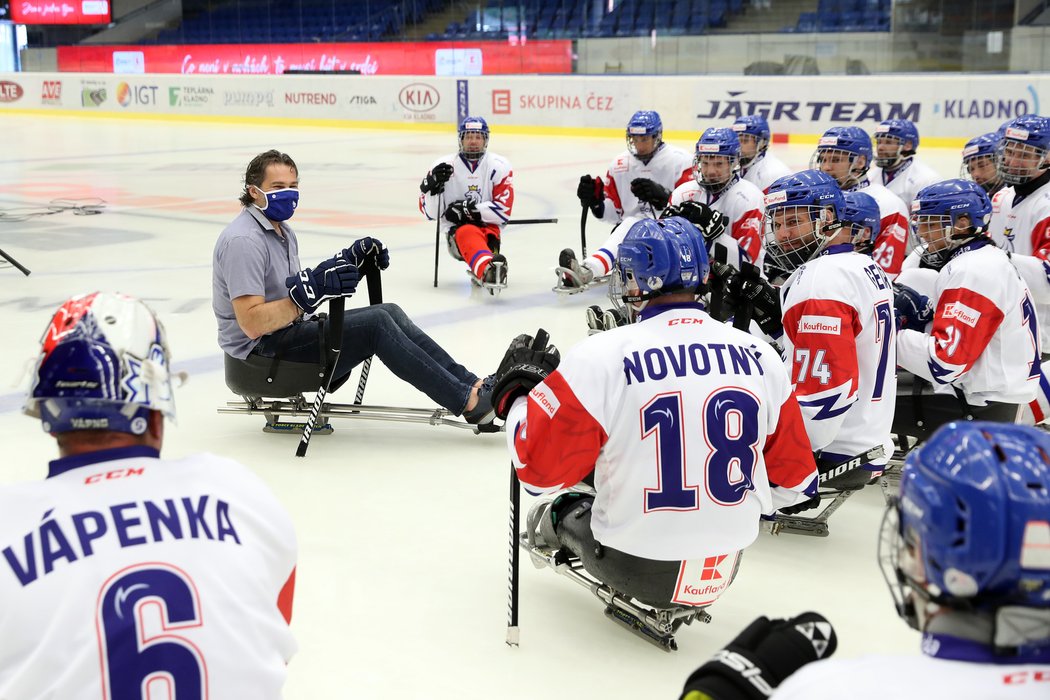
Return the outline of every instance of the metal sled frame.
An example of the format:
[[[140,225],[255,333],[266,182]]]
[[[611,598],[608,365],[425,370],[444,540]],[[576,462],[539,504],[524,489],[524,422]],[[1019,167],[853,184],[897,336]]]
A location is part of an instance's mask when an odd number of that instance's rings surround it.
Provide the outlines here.
[[[692,607],[654,608],[643,604],[624,594],[618,592],[589,575],[578,558],[570,555],[564,550],[553,551],[530,545],[527,533],[519,533],[519,546],[528,552],[536,568],[548,567],[586,588],[600,600],[606,604],[605,615],[612,620],[648,642],[667,652],[677,651],[678,647],[674,635],[683,624],[691,624],[695,619],[708,624],[712,618],[706,611],[706,607]]]
[[[559,283],[552,287],[552,291],[561,295],[572,295],[580,293],[597,286],[607,285],[611,275],[606,275],[599,277],[595,277],[589,282],[580,286],[566,287],[560,284],[561,281],[565,275],[576,277],[576,273],[570,269],[556,266],[555,271]]]
[[[333,430],[328,419],[335,418],[427,424],[437,426],[443,425],[470,430],[476,434],[501,431],[503,426],[494,424],[474,425],[454,416],[445,408],[412,408],[333,403],[324,402],[321,406],[312,434],[330,434]],[[306,420],[294,421],[282,420],[282,418],[309,418],[312,403],[302,394],[289,398],[278,399],[251,397],[242,397],[242,401],[231,401],[217,411],[223,414],[262,415],[267,419],[263,432],[278,433],[300,433]]]
[[[822,537],[827,537],[829,533],[828,520],[831,516],[848,498],[862,489],[858,488],[846,490],[831,489],[819,491],[822,499],[833,495],[833,500],[818,515],[811,517],[806,517],[777,514],[774,520],[762,522],[770,533],[775,535],[784,534],[792,534]]]

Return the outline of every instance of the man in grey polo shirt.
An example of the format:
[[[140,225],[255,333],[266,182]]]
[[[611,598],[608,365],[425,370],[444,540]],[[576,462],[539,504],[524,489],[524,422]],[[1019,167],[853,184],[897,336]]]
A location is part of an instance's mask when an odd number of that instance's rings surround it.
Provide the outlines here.
[[[288,222],[298,204],[298,170],[291,157],[274,149],[257,155],[247,166],[240,200],[245,209],[220,233],[213,254],[213,310],[217,320],[219,346],[232,357],[243,360],[251,354],[300,362],[316,362],[320,356],[317,320],[308,317],[330,298],[350,295],[356,290],[360,266],[370,261],[385,269],[389,263],[389,253],[376,238],[365,237],[312,269],[300,266],[296,236]],[[375,355],[397,376],[408,382],[443,407],[473,423],[491,422],[490,386],[462,366],[411,321],[397,304],[379,304],[345,311],[342,348],[332,382],[337,382],[367,357]]]

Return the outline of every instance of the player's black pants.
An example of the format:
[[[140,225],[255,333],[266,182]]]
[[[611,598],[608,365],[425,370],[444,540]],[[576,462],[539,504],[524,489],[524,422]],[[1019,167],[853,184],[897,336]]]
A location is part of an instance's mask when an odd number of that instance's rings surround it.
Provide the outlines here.
[[[591,528],[591,509],[594,499],[589,497],[574,501],[565,514],[560,514],[557,535],[563,546],[579,557],[584,568],[589,574],[618,592],[631,597],[644,604],[657,608],[678,607],[672,601],[682,561],[662,561],[638,557],[603,545],[595,540]]]
[[[959,420],[981,420],[1004,423],[1014,423],[1019,415],[1019,405],[996,402],[991,402],[984,406],[969,406],[953,393],[934,393],[930,384],[910,373],[901,371],[898,376],[898,390],[892,427],[892,432],[899,435],[906,435],[925,440],[942,425]]]

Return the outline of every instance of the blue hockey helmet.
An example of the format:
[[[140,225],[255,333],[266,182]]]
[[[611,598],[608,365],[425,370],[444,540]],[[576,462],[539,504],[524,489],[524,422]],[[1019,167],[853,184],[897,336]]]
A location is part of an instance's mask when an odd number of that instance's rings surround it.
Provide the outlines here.
[[[742,152],[740,160],[742,166],[746,166],[756,157],[766,152],[771,136],[770,128],[765,117],[757,114],[752,114],[738,117],[734,122],[731,127],[741,141],[743,152],[744,136],[750,136],[755,142],[755,151],[749,156]]]
[[[989,195],[998,190],[1002,183],[1002,179],[997,169],[995,161],[995,153],[1002,135],[998,132],[990,132],[970,139],[963,148],[959,177],[963,179],[971,180],[982,186]]]
[[[881,216],[878,204],[874,198],[861,191],[843,192],[845,206],[840,210],[839,217],[840,221],[851,225],[854,231],[853,243],[857,252],[869,253],[877,237],[881,231]]]
[[[124,295],[100,292],[74,297],[61,306],[54,315],[43,337],[41,351],[23,411],[29,416],[41,418],[45,432],[56,434],[79,430],[100,430],[141,435],[146,432],[149,412],[156,409],[172,420],[176,417],[169,371],[169,354],[163,327],[145,303]]]
[[[996,151],[996,161],[1002,180],[1011,185],[1023,184],[1042,175],[1050,166],[1050,118],[1033,115],[1025,115],[1014,119],[1004,124],[1000,129],[1001,138]]]
[[[842,126],[829,128],[820,138],[810,163],[810,169],[819,169],[835,178],[842,188],[854,187],[867,172],[872,162],[872,145],[870,137],[862,128],[854,126]]]
[[[987,235],[987,229],[991,214],[991,203],[984,189],[972,181],[953,179],[929,185],[918,192],[912,203],[910,224],[912,233],[921,258],[928,266],[939,270],[946,264],[956,249],[980,236]]]
[[[680,237],[673,229],[669,230],[656,220],[644,219],[633,224],[618,249],[616,265],[618,277],[623,289],[623,300],[628,306],[641,303],[641,307],[651,299],[665,294],[695,291],[702,280],[700,273],[701,264],[688,237]],[[706,265],[706,254],[703,259]]]
[[[993,637],[997,647],[1012,647],[1023,657],[1026,643],[1042,641],[1044,652],[1050,638],[1045,618],[1050,602],[1050,433],[1019,425],[976,421],[948,423],[908,456],[902,472],[899,498],[887,508],[880,535],[879,560],[899,613],[912,627],[923,630],[931,606],[987,615],[996,622]],[[1035,636],[1024,638],[1034,627],[1017,621],[1032,607],[1043,611],[1043,624],[1034,626]],[[1012,614],[1006,627],[998,613],[1007,606]],[[1002,644],[1008,636],[1022,637]]]
[[[692,247],[693,256],[695,260],[697,271],[698,285],[706,280],[709,273],[709,258],[704,237],[698,226],[681,216],[672,216],[658,221],[667,230],[678,236],[682,240],[687,241]]]
[[[835,180],[830,176],[818,170],[806,170],[777,179],[771,184],[765,197],[766,217],[766,252],[774,265],[784,271],[791,272],[820,253],[842,228],[842,214],[846,206],[844,195]]]
[[[914,155],[919,145],[919,134],[916,126],[912,121],[905,119],[889,119],[882,121],[874,130],[874,140],[876,145],[875,164],[882,168],[892,168],[900,163],[903,159]]]
[[[478,160],[485,154],[489,140],[490,133],[488,125],[485,119],[481,117],[471,116],[467,116],[461,122],[458,129],[458,133],[460,152],[463,157],[472,160]],[[464,144],[464,138],[467,133],[480,133],[485,139],[480,151],[475,148],[468,150]]]
[[[632,137],[647,136],[654,138],[654,151],[662,141],[662,122],[660,116],[656,111],[648,110],[641,110],[634,113],[628,122],[626,129],[626,138],[628,149],[632,154],[637,155],[634,142]]]
[[[736,132],[731,128],[712,128],[705,129],[695,146],[694,165],[694,177],[699,184],[713,194],[724,189],[733,182],[740,169],[740,142]]]

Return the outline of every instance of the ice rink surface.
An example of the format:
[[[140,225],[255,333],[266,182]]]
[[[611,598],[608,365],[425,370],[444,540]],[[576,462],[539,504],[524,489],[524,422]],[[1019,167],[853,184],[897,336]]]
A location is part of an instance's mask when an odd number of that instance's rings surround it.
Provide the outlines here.
[[[448,427],[336,420],[334,435],[315,437],[307,459],[294,458],[295,437],[261,433],[262,418],[216,414],[216,408],[235,398],[225,385],[210,304],[212,244],[235,214],[245,165],[255,154],[273,147],[287,152],[298,162],[302,200],[293,221],[304,265],[312,265],[364,235],[378,236],[390,248],[392,263],[384,278],[385,299],[398,303],[456,358],[482,376],[493,371],[512,337],[544,326],[563,349],[586,336],[585,306],[607,302],[598,290],[562,299],[550,291],[559,250],[579,246],[579,206],[574,189],[581,173],[603,174],[610,160],[626,146],[622,139],[503,134],[494,122],[490,148],[512,161],[515,178],[515,217],[560,217],[558,225],[510,227],[503,236],[511,286],[496,298],[470,286],[464,267],[441,251],[440,288],[433,289],[434,228],[417,210],[418,183],[433,160],[457,148],[454,127],[442,133],[36,116],[2,115],[4,155],[0,163],[0,210],[10,214],[57,199],[101,198],[107,205],[101,216],[78,216],[68,211],[19,222],[0,221],[0,246],[34,272],[28,279],[9,266],[0,267],[0,305],[5,335],[0,391],[1,483],[42,478],[57,449],[38,424],[20,414],[22,382],[52,311],[70,295],[98,290],[123,291],[148,301],[166,325],[176,368],[190,377],[176,392],[178,424],[168,428],[164,453],[171,458],[206,450],[237,459],[253,468],[276,491],[296,522],[300,548],[293,628],[300,647],[289,668],[286,698],[522,698],[531,697],[676,698],[687,675],[758,615],[789,616],[809,609],[825,614],[838,630],[842,658],[872,653],[918,653],[919,638],[896,615],[876,562],[877,531],[884,507],[880,490],[869,487],[832,517],[830,538],[763,535],[744,555],[737,581],[710,610],[714,621],[681,629],[678,653],[666,654],[605,619],[601,602],[570,581],[521,559],[521,647],[505,646],[508,459],[503,435],[478,435]],[[373,367],[364,403],[428,407],[428,400],[377,363]],[[920,157],[948,178],[958,174],[959,151],[920,149]],[[801,145],[773,149],[793,168],[805,168],[813,147]],[[591,219],[587,242],[593,250],[609,231]],[[347,305],[367,304],[364,287]],[[334,400],[352,401],[347,387]]]

